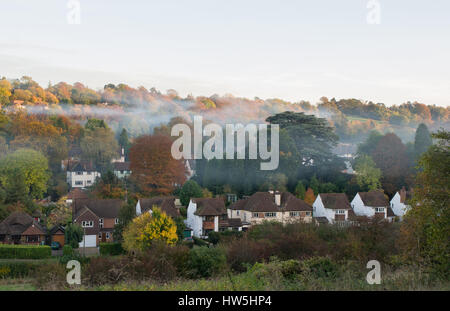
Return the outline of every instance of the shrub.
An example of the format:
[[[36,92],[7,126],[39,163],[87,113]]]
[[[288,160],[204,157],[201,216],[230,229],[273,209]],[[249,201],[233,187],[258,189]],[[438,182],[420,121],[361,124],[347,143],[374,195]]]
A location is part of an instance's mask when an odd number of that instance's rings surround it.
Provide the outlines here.
[[[121,243],[100,243],[99,246],[100,251],[100,255],[106,256],[104,255],[113,256],[124,254],[125,251],[124,250],[122,247]]]
[[[193,277],[208,277],[213,276],[218,274],[225,269],[226,265],[226,259],[225,252],[221,248],[215,247],[210,248],[206,247],[197,247],[190,250],[188,263],[189,275]]]
[[[0,258],[7,259],[42,259],[51,257],[51,250],[50,246],[45,246],[23,245],[12,245],[2,244],[0,247]]]
[[[339,272],[338,265],[329,258],[327,257],[315,257],[310,259],[303,261],[303,264],[306,270],[310,272],[314,277],[319,278],[327,278],[336,279]]]
[[[67,286],[66,275],[67,272],[65,266],[59,263],[49,263],[51,264],[40,265],[36,270],[34,274],[33,282],[37,287],[42,289],[57,290],[61,290]]]
[[[63,248],[63,256],[70,256],[74,254],[74,252],[73,248],[69,245],[64,245]]]

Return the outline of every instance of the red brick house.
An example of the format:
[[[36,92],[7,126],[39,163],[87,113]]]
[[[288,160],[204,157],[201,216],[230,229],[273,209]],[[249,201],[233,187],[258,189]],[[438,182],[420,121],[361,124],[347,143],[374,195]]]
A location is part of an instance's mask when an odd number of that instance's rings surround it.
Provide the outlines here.
[[[23,212],[12,212],[4,221],[0,223],[0,243],[9,244],[20,244],[37,245],[41,244],[45,242],[45,238],[46,232],[44,228],[31,216]]]
[[[115,225],[118,224],[119,212],[125,201],[118,199],[81,199],[79,200],[75,200],[72,206],[72,214],[73,222],[80,225],[84,231],[84,237],[82,242],[80,242],[80,247],[96,247],[102,242],[114,242],[113,233]]]

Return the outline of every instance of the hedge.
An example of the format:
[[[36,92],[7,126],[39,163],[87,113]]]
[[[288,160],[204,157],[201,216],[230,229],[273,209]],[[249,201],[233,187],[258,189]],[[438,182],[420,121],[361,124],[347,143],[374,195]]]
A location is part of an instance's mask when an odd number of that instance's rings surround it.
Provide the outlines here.
[[[100,243],[99,246],[100,251],[100,255],[107,255],[111,256],[120,255],[124,253],[126,253],[125,252],[120,243]]]
[[[0,244],[0,258],[3,259],[43,259],[51,257],[51,247],[49,246],[20,245]]]

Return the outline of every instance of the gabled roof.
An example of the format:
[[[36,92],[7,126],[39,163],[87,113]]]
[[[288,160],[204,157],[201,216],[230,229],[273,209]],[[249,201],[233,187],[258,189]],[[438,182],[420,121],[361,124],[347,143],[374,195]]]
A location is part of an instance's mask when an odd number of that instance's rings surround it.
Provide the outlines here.
[[[250,197],[245,199],[239,200],[230,206],[230,209],[237,210],[244,210],[254,212],[264,212],[307,211],[312,211],[312,207],[302,200],[297,198],[292,194],[288,192],[279,193],[280,197],[280,207],[275,202],[275,193],[265,192],[256,192]]]
[[[345,193],[319,193],[319,195],[323,204],[325,208],[334,210],[337,209],[350,210],[351,208],[349,201]]]
[[[67,198],[68,199],[74,200],[81,199],[88,199],[89,197],[87,192],[78,188],[74,188],[68,193]]]
[[[358,192],[365,206],[376,207],[387,207],[389,206],[389,202],[387,198],[382,191],[372,190],[373,191],[365,192]]]
[[[59,230],[63,233],[65,232],[65,228],[61,225],[56,225],[52,227],[49,232],[52,236],[54,234]]]
[[[67,171],[71,172],[88,171],[86,172],[93,171],[97,171],[94,167],[92,161],[87,161],[69,160],[67,166]]]
[[[195,213],[196,215],[201,216],[215,216],[226,215],[227,213],[226,208],[224,202],[221,198],[191,198],[192,202],[196,204],[197,205],[197,209]]]
[[[113,166],[114,171],[130,171],[130,162],[115,162],[114,161]]]
[[[99,218],[119,218],[119,212],[121,208],[124,203],[121,199],[79,199],[74,201],[73,206],[73,219],[77,218],[87,209],[91,211]]]
[[[31,216],[23,212],[13,212],[5,219],[0,224],[0,234],[9,235],[20,235],[27,230],[30,226],[34,226],[37,230],[42,232],[42,234],[45,234],[45,229],[39,225],[39,223],[34,220]]]
[[[171,196],[167,196],[169,197],[161,197],[145,198],[139,199],[141,210],[142,213],[146,212],[153,208],[153,206],[157,206],[159,208],[169,216],[173,218],[180,216],[179,210],[175,207],[175,197]]]

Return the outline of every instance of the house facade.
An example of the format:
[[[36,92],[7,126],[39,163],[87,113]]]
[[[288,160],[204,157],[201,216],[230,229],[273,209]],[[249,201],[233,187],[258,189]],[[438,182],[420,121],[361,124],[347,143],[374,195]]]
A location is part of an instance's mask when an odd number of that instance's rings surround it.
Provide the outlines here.
[[[98,199],[81,199],[79,200],[75,200],[72,206],[72,212],[73,222],[78,224],[83,228],[84,232],[83,240],[79,243],[79,247],[97,247],[102,242],[114,242],[113,234],[114,228],[119,222],[119,212],[124,202],[118,199],[106,199],[102,200]]]
[[[46,230],[31,216],[25,213],[21,212],[13,212],[5,219],[0,223],[0,243],[7,244],[16,244],[35,245],[39,245],[45,243]]]
[[[312,222],[312,207],[307,203],[288,192],[268,191],[270,192],[256,192],[251,196],[236,202],[228,207],[228,218],[240,218],[245,229],[252,225],[259,224],[265,221],[277,221],[283,223],[287,223],[299,221],[308,222]]]
[[[411,207],[408,203],[412,196],[412,191],[408,191],[404,188],[403,187],[400,191],[396,192],[396,193],[393,197],[390,202],[390,206],[394,214],[401,219],[403,219],[403,217],[406,213]]]
[[[146,212],[152,213],[153,207],[158,207],[169,216],[173,218],[176,218],[180,216],[179,210],[175,204],[176,198],[172,196],[164,197],[143,198],[139,199],[136,205],[136,215],[138,216]]]
[[[187,210],[187,217],[186,224],[188,228],[192,230],[193,237],[207,238],[209,232],[213,231],[218,232],[228,230],[233,230],[242,231],[242,223],[240,218],[229,218],[227,212],[224,202],[221,198],[191,198]]]
[[[346,194],[342,193],[319,193],[316,199],[313,204],[313,214],[316,221],[318,224],[328,223],[332,224],[340,222],[346,222],[350,221],[354,219],[354,214]]]
[[[392,221],[395,216],[390,206],[388,199],[382,191],[376,190],[366,192],[358,192],[355,196],[351,203],[354,213],[358,216],[373,217],[377,217],[382,219],[386,219]]]
[[[120,179],[127,178],[131,175],[130,164],[130,162],[115,162],[111,165],[113,165],[113,171],[114,175]]]
[[[100,172],[95,169],[91,161],[81,161],[75,160],[77,161],[68,161],[66,176],[67,183],[69,184],[71,188],[83,188],[92,186],[95,183],[96,179],[101,177]]]

